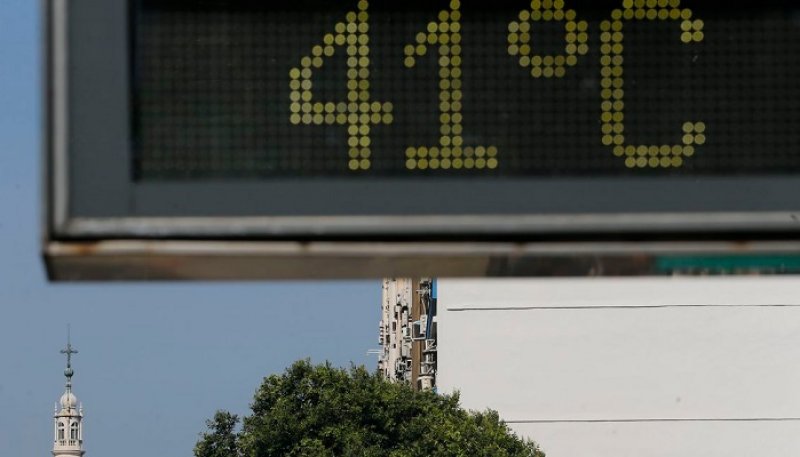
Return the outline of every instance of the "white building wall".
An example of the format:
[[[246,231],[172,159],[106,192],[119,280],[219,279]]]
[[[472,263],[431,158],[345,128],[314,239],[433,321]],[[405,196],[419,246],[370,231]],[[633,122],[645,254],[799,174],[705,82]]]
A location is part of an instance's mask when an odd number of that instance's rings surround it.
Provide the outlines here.
[[[756,455],[763,457],[800,456],[800,278],[650,278],[646,279],[540,280],[438,280],[439,364],[438,383],[442,392],[460,390],[463,404],[470,409],[494,408],[515,430],[538,441],[549,457],[728,457],[732,455]]]

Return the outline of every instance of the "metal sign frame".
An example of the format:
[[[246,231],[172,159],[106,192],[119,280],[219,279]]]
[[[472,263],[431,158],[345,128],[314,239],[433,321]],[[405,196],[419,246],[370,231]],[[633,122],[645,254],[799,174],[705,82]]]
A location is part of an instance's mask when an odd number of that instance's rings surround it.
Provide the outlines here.
[[[78,4],[102,25],[104,12],[118,18],[129,13],[127,1],[87,0],[83,2],[43,0],[46,17],[45,133],[46,195],[44,254],[51,279],[58,280],[167,279],[355,278],[416,275],[435,276],[487,276],[522,275],[547,276],[761,273],[800,273],[800,177],[668,179],[652,185],[647,178],[583,180],[576,191],[575,180],[500,183],[449,182],[483,209],[472,214],[438,199],[435,184],[415,181],[405,195],[406,207],[425,200],[418,214],[393,214],[372,201],[357,202],[358,214],[337,214],[326,201],[294,214],[282,206],[274,213],[261,202],[242,202],[242,216],[225,215],[230,202],[214,200],[216,185],[189,186],[155,185],[110,187],[114,172],[97,186],[96,175],[76,167],[73,155],[85,146],[73,140],[75,105],[75,57],[70,48],[77,34],[102,36],[103,30],[83,30],[72,24]],[[97,127],[98,143],[107,149],[100,160],[125,160],[124,135],[114,138]],[[481,200],[481,185],[508,195],[506,207],[497,207],[492,200]],[[623,197],[627,206],[641,211],[617,214],[606,199],[609,194]],[[644,211],[649,201],[641,188],[660,196],[659,211]],[[202,200],[206,204],[200,217],[180,202]],[[235,184],[226,189],[244,196],[254,194],[250,184]],[[98,114],[82,107],[76,124]],[[314,192],[324,195],[325,186],[359,185],[320,182]],[[532,201],[520,201],[519,189],[530,191]],[[552,199],[561,192],[574,197],[566,200]],[[113,77],[124,79],[125,70],[117,69]],[[95,106],[115,104],[100,99]],[[128,210],[113,206],[122,201]]]

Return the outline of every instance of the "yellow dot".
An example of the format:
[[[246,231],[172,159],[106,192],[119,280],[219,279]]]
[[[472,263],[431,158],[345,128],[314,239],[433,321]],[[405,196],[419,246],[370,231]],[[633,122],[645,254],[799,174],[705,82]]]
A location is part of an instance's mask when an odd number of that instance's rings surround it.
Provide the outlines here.
[[[693,146],[685,146],[683,149],[683,155],[687,157],[690,157],[694,155],[695,151],[695,150]]]
[[[418,168],[423,170],[428,168],[428,160],[426,159],[420,159],[417,164]]]
[[[494,158],[491,158],[487,160],[487,167],[490,169],[496,169],[498,166],[498,160]]]
[[[692,24],[692,28],[696,31],[702,31],[704,27],[704,23],[703,20],[699,19],[695,19]]]
[[[706,136],[703,134],[697,134],[695,137],[695,143],[699,145],[701,145],[705,144],[706,140]]]
[[[416,168],[417,164],[416,160],[412,159],[410,159],[406,161],[406,165],[407,169],[411,169],[412,170]]]
[[[673,157],[671,161],[671,165],[674,167],[681,167],[683,164],[683,159],[680,157]]]
[[[354,171],[359,169],[359,166],[360,164],[358,160],[350,160],[349,163],[349,169]]]
[[[637,163],[636,159],[632,157],[628,157],[625,161],[625,163],[626,167],[631,168],[635,168]]]
[[[362,170],[367,170],[370,168],[371,164],[370,160],[366,159],[362,159],[360,162],[360,166]]]
[[[440,163],[442,169],[449,169],[451,166],[451,160],[446,158],[441,161],[441,165]]]
[[[360,156],[360,152],[359,149],[355,148],[350,148],[349,151],[349,156],[351,159],[355,159],[359,157]]]
[[[468,158],[464,160],[464,167],[468,169],[470,169],[474,168],[475,163],[474,159],[470,158]]]
[[[430,160],[429,165],[431,169],[438,169],[440,165],[440,161],[439,160],[434,158]]]

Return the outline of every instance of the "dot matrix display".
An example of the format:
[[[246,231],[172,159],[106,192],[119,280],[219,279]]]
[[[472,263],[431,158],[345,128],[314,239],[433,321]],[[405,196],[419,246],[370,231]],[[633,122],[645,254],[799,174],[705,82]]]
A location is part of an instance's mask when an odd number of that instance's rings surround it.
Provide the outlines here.
[[[375,1],[133,0],[135,14],[131,29],[134,171],[140,180],[296,177],[484,177],[729,175],[734,174],[792,174],[800,171],[800,9],[785,1],[766,0],[753,7],[693,0],[548,0],[479,2],[475,0],[408,1],[402,2]]]

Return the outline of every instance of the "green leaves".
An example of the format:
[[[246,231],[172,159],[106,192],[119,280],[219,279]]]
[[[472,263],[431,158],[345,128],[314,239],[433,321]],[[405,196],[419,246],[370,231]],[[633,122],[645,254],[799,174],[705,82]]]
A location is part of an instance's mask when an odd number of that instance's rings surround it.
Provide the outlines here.
[[[308,361],[298,361],[282,375],[267,377],[256,393],[251,407],[253,414],[244,418],[242,431],[234,431],[239,419],[229,413],[218,412],[213,420],[208,422],[209,431],[203,435],[195,448],[195,457],[416,457],[422,455],[433,457],[481,456],[492,457],[545,457],[535,444],[514,435],[495,412],[474,413],[460,409],[457,395],[443,396],[428,392],[417,392],[406,386],[389,382],[361,367],[352,367],[348,370],[335,368],[328,364],[314,366]]]
[[[238,450],[237,441],[237,437],[235,433],[235,429],[239,422],[239,418],[235,415],[222,411],[218,411],[215,415],[213,420],[208,420],[206,423],[209,431],[203,434],[201,439],[195,447],[194,452],[196,456],[211,457],[237,457],[241,455]]]

